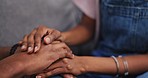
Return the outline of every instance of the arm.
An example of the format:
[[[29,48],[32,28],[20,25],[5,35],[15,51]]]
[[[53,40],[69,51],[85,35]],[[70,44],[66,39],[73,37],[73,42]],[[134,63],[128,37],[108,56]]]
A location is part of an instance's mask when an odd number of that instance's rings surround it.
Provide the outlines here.
[[[73,59],[64,59],[54,64],[48,68],[48,71],[50,72],[40,74],[40,76],[46,77],[47,76],[50,76],[56,74],[66,73],[70,73],[74,75],[79,75],[83,73],[91,72],[92,73],[105,74],[109,74],[113,75],[117,74],[117,69],[116,64],[112,58],[108,57],[97,57],[81,56],[75,56],[75,58]],[[131,75],[143,73],[148,71],[148,59],[147,61],[148,57],[148,54],[144,54],[146,55],[136,55],[123,57],[126,59],[128,63],[128,67],[129,75]],[[123,64],[123,60],[122,62],[121,58],[117,58],[119,62],[119,72],[120,74],[124,74],[125,73],[125,69]],[[87,59],[87,63],[86,61]],[[46,76],[44,75],[46,74]]]
[[[66,32],[64,32],[62,33],[63,41],[69,44],[70,45],[75,45],[83,43],[89,40],[93,37],[95,29],[95,20],[88,17],[89,16],[84,15],[82,18],[81,22],[74,28]]]
[[[49,28],[44,26],[40,26],[32,31],[29,35],[26,35],[23,39],[21,43],[23,46],[22,45],[22,50],[28,50],[29,54],[30,53],[34,52],[32,51],[36,52],[40,49],[41,45],[42,38],[45,44],[49,44],[54,41],[57,40],[61,40],[65,42],[70,45],[74,45],[83,43],[87,41],[93,36],[95,28],[95,20],[88,17],[89,16],[84,15],[80,23],[81,24],[79,24],[74,28],[66,32],[64,32],[62,33],[56,30],[52,29]]]
[[[103,57],[98,58],[88,57],[83,57],[89,61],[85,64],[87,65],[86,68],[87,72],[92,72],[104,74],[116,74],[117,70],[116,72],[116,66],[114,60],[111,58],[101,58]],[[148,54],[144,55],[136,55],[123,57],[127,60],[128,64],[128,68],[129,72],[130,75],[143,73],[144,72],[148,71],[148,66],[147,68],[148,64],[148,59],[147,61],[148,57]],[[119,70],[120,74],[123,74],[125,70],[124,68],[123,61],[121,58],[117,58],[119,62],[120,68],[119,66]]]
[[[19,60],[21,57],[21,59],[25,59],[25,58],[21,56],[24,56],[29,57],[25,55],[27,54],[25,53],[19,53],[21,54],[16,54],[6,58],[0,61],[0,67],[1,71],[0,72],[0,76],[3,78],[19,78],[23,76],[24,74],[25,76],[24,71],[25,67],[26,67],[24,62]]]
[[[19,52],[21,51],[20,48],[16,51],[17,53],[4,59],[0,61],[0,67],[1,71],[0,72],[0,76],[3,78],[14,78],[21,77],[25,75],[30,75],[35,74],[41,72],[45,69],[55,61],[59,59],[60,58],[68,57],[72,57],[73,55],[71,54],[69,49],[66,49],[67,46],[63,43],[56,43],[58,42],[54,43],[44,46],[46,45],[42,45],[42,47],[39,51],[38,53],[34,54],[28,54],[24,52]]]
[[[0,47],[0,60],[8,56],[9,56],[10,48],[11,47]]]

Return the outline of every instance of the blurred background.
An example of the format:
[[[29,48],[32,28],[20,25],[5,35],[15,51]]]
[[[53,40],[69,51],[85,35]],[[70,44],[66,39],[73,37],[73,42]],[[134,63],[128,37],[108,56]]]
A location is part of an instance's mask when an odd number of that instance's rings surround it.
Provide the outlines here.
[[[82,13],[73,3],[72,0],[0,0],[0,47],[6,47],[11,46],[15,44],[22,39],[24,35],[30,33],[32,30],[40,25],[45,25],[49,27],[49,28],[53,28],[62,31],[66,31],[74,27],[78,24],[81,19]],[[89,42],[89,44],[85,44],[76,46],[72,46],[72,48],[73,52],[77,55],[88,55],[92,48],[90,44]]]
[[[81,18],[81,13],[79,9],[72,3],[72,0],[0,0],[0,46],[11,46],[16,43],[23,38],[24,35],[30,33],[31,31],[32,30],[40,25],[45,25],[51,28],[53,28],[57,29],[61,31],[65,31],[73,27],[78,23]]]

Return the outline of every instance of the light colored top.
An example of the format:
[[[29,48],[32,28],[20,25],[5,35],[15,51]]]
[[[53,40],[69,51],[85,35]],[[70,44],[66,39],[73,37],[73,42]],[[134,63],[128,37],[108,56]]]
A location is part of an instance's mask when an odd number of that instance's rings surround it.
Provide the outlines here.
[[[96,17],[97,13],[96,11],[98,11],[97,8],[97,4],[96,6],[97,0],[73,0],[73,1],[77,6],[78,7],[88,16],[91,18],[96,19],[97,15]]]
[[[97,43],[99,34],[99,29],[100,23],[99,19],[100,21],[99,11],[100,7],[99,9],[99,0],[73,0],[73,1],[78,8],[85,14],[89,17],[96,20],[96,29],[95,34],[94,43]]]

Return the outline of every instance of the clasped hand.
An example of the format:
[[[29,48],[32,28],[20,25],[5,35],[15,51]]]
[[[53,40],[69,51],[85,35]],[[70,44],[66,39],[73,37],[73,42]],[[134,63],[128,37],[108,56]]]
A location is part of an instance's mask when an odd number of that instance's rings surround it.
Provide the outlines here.
[[[43,78],[54,75],[59,74],[64,74],[62,75],[66,78],[72,78],[74,74],[75,75],[78,75],[84,73],[86,71],[83,62],[85,61],[80,61],[80,59],[83,59],[77,56],[74,57],[73,53],[72,55],[72,52],[68,46],[63,42],[61,41],[64,41],[62,36],[60,32],[56,30],[48,28],[44,26],[41,26],[33,30],[30,34],[25,36],[22,41],[18,42],[22,45],[20,49],[22,51],[24,51],[31,55],[39,55],[35,58],[27,59],[30,60],[34,60],[36,61],[32,61],[32,65],[30,65],[30,67],[32,66],[33,68],[34,69],[29,69],[28,67],[27,73],[30,72],[26,75],[34,74],[34,73],[41,77]],[[31,72],[33,72],[33,73],[29,73]],[[40,72],[35,72],[38,71]],[[31,61],[30,62],[31,64]],[[76,68],[78,69],[75,69]]]

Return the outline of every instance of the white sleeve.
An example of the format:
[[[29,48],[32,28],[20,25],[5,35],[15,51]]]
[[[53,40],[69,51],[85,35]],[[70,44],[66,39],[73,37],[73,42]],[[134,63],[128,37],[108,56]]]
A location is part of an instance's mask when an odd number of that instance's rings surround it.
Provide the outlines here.
[[[96,19],[96,0],[73,0],[73,1],[76,5],[76,6],[82,10],[85,14],[91,18]]]

